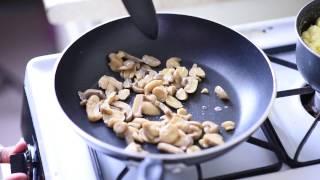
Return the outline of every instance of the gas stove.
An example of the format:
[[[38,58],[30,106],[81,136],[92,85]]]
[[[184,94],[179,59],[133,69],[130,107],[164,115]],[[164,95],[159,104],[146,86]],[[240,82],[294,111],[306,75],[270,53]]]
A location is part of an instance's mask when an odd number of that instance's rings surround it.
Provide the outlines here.
[[[268,54],[275,72],[277,81],[277,89],[283,97],[276,99],[268,118],[258,131],[245,142],[241,144],[231,151],[217,158],[202,164],[188,167],[182,164],[169,165],[165,167],[165,179],[231,179],[242,178],[265,179],[298,179],[302,177],[306,179],[317,179],[317,171],[320,167],[320,155],[318,139],[320,131],[314,116],[307,112],[302,103],[310,96],[309,94],[302,96],[298,95],[286,96],[292,92],[296,94],[311,91],[296,68],[295,61],[295,46],[296,36],[294,30],[294,18],[281,19],[237,26],[232,27],[247,37],[261,48]],[[137,162],[121,161],[100,153],[88,147],[82,138],[75,133],[69,124],[67,117],[60,109],[57,101],[53,95],[54,91],[54,64],[61,54],[52,54],[31,59],[26,68],[24,109],[22,119],[22,128],[25,139],[36,148],[37,162],[33,163],[38,175],[34,175],[36,179],[121,179],[135,179],[137,173],[136,168]]]

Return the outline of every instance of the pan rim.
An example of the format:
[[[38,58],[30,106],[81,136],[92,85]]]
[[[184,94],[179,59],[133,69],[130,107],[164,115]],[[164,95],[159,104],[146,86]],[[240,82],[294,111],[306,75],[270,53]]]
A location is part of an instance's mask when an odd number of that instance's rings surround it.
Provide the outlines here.
[[[320,58],[320,54],[317,53],[308,46],[302,39],[298,29],[299,28],[298,25],[299,27],[298,21],[299,17],[301,17],[303,11],[305,11],[311,6],[315,3],[317,2],[315,1],[316,0],[312,1],[301,8],[298,13],[296,18],[295,19],[295,33],[297,34],[297,38],[300,44],[302,44],[304,47],[305,48],[314,55],[319,58]]]
[[[158,154],[152,153],[144,155],[140,153],[124,151],[124,149],[120,148],[104,142],[92,136],[83,130],[72,121],[64,111],[58,99],[57,94],[55,87],[56,77],[56,73],[61,60],[66,52],[74,44],[82,37],[94,30],[103,26],[108,23],[112,23],[119,20],[123,20],[131,17],[126,16],[119,17],[109,21],[100,23],[92,28],[85,32],[75,40],[70,43],[62,52],[60,58],[55,62],[54,69],[54,77],[53,84],[55,92],[55,97],[58,103],[60,108],[65,115],[72,128],[76,131],[75,132],[87,141],[94,145],[98,147],[97,149],[108,154],[111,152],[115,153],[118,156],[126,156],[126,159],[136,159],[142,160],[146,158],[161,160],[170,162],[171,161],[175,161],[175,162],[188,159],[208,156],[211,154],[216,154],[220,152],[220,154],[223,150],[227,150],[244,141],[258,129],[263,123],[266,119],[271,109],[273,103],[276,97],[276,77],[271,65],[271,62],[265,53],[255,43],[251,41],[239,32],[221,24],[210,20],[194,16],[187,15],[174,13],[157,13],[157,15],[183,16],[190,18],[194,18],[216,24],[220,26],[236,33],[250,43],[259,51],[266,61],[272,77],[272,85],[273,85],[271,97],[266,108],[259,119],[247,130],[243,133],[238,136],[233,138],[229,141],[222,145],[216,147],[200,150],[202,151],[189,154]]]

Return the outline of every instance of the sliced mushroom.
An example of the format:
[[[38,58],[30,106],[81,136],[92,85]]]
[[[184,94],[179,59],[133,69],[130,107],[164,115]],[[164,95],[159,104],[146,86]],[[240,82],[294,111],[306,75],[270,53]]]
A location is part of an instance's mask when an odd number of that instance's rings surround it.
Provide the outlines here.
[[[137,129],[140,129],[141,128],[141,124],[134,122],[129,122],[128,125],[129,127],[133,127]]]
[[[135,66],[135,62],[133,60],[127,59],[129,60],[124,61],[122,66],[118,68],[118,69],[122,71],[126,70],[130,70],[134,68]]]
[[[102,118],[102,114],[99,109],[100,105],[100,98],[96,95],[92,95],[92,97],[91,95],[87,101],[86,108],[86,110],[88,118],[91,122],[95,122],[101,120]]]
[[[135,152],[144,153],[148,153],[144,150],[143,150],[142,146],[139,144],[132,142],[130,143],[129,143],[125,149],[125,151]]]
[[[112,105],[118,108],[120,108],[121,111],[124,112],[125,116],[126,116],[125,120],[128,121],[132,120],[133,116],[133,112],[130,105],[128,105],[128,104],[121,101],[116,101],[112,103]]]
[[[144,78],[147,72],[145,68],[141,68],[137,71],[136,71],[135,75],[138,80],[140,80]]]
[[[186,135],[183,131],[179,129],[178,131],[179,137],[180,138],[176,141],[174,143],[175,146],[179,147],[184,150],[188,147],[192,145],[193,143],[193,137],[189,136],[191,135]]]
[[[181,78],[189,76],[188,75],[188,69],[186,67],[182,66],[181,67],[177,67],[176,70],[176,71],[180,76]]]
[[[180,66],[181,58],[176,57],[173,57],[169,58],[166,62],[166,67],[169,68],[176,68]]]
[[[125,88],[130,89],[132,85],[132,80],[130,79],[125,79],[123,83],[123,88]]]
[[[116,122],[121,121],[121,122],[125,120],[126,116],[125,118],[125,113],[117,109],[113,108],[111,110],[111,114],[103,114],[103,120],[105,124],[109,127],[113,127],[113,126]]]
[[[143,123],[147,122],[150,120],[143,118],[134,118],[132,122],[133,123],[139,124],[141,126],[138,128],[141,128]]]
[[[113,130],[116,134],[116,135],[120,137],[124,137],[127,130],[128,130],[128,126],[127,123],[120,121],[116,122],[113,126]]]
[[[174,97],[169,95],[166,100],[167,101],[165,101],[167,105],[171,107],[176,109],[184,107],[183,106],[183,104],[178,100]]]
[[[150,94],[148,95],[144,95],[144,100],[151,102],[151,103],[155,104],[156,100],[157,102],[157,98],[154,94]]]
[[[154,124],[149,121],[142,124],[142,128],[143,132],[142,130],[144,137],[143,136],[144,140],[145,141],[151,143],[155,143],[159,142],[159,128],[158,126]]]
[[[182,88],[180,88],[176,93],[175,95],[177,99],[182,100],[187,100],[188,96],[188,95],[184,89]]]
[[[138,94],[135,96],[135,100],[134,98],[132,109],[134,118],[135,117],[142,117],[142,105],[144,97],[144,95],[142,94]]]
[[[157,148],[161,151],[168,152],[166,153],[171,153],[176,154],[185,152],[183,150],[177,147],[170,144],[164,143],[159,143],[157,146]]]
[[[225,90],[220,86],[216,86],[214,90],[215,94],[222,100],[228,101],[229,99],[229,97]]]
[[[235,122],[231,121],[225,121],[220,125],[227,131],[231,131],[235,129]]]
[[[132,79],[135,75],[136,69],[134,68],[132,69],[121,71],[120,76],[125,79]]]
[[[218,145],[224,144],[223,137],[220,135],[215,133],[213,134],[205,134],[202,139],[199,140],[199,144],[204,148],[206,148]]]
[[[160,115],[160,111],[159,108],[150,102],[146,101],[145,100],[142,104],[142,113],[146,115],[155,116]]]
[[[199,140],[197,139],[201,138],[202,134],[202,129],[195,125],[192,125],[190,123],[186,132],[189,136],[193,138],[193,140]]]
[[[132,60],[138,63],[142,63],[143,61],[141,59],[134,56],[124,51],[118,51],[117,56],[119,57],[123,57],[123,58]]]
[[[199,68],[197,64],[193,64],[193,65],[189,72],[189,75],[195,77],[205,78],[205,74],[206,75],[204,70],[200,67]]]
[[[184,108],[181,108],[177,109],[177,114],[180,115],[188,115],[188,113],[186,109]]]
[[[105,95],[108,96],[112,93],[117,91],[116,87],[115,87],[111,84],[109,83],[106,88],[105,91]]]
[[[176,92],[176,88],[177,90],[176,86],[172,85],[168,86],[167,89],[168,95],[174,96]]]
[[[123,63],[123,62],[122,58],[120,58],[114,53],[110,53],[108,57],[109,57],[110,62],[108,64],[112,71],[117,72],[119,71],[119,67],[121,67]]]
[[[126,100],[130,95],[130,90],[128,89],[123,89],[119,91],[117,96],[119,96],[117,97],[121,100]]]
[[[186,151],[187,155],[188,154],[196,152],[201,151],[200,147],[196,145],[191,145],[193,146],[188,147]]]
[[[101,99],[105,99],[106,97],[103,92],[103,91],[95,89],[88,89],[83,92],[79,91],[78,90],[78,94],[81,101],[86,100],[91,96],[94,95],[98,96]]]
[[[160,102],[165,102],[165,101],[167,98],[168,94],[167,89],[163,86],[159,86],[155,87],[152,91],[152,94],[154,94]]]
[[[207,88],[203,88],[201,91],[202,94],[208,94],[209,92],[209,90]]]
[[[144,88],[144,92],[145,94],[149,94],[151,91],[152,93],[152,91],[155,87],[160,86],[164,83],[163,82],[162,80],[153,80],[147,84],[146,85]]]
[[[118,97],[116,96],[116,92],[113,92],[109,94],[107,98],[108,99],[105,99],[102,103],[100,107],[100,111],[104,113],[105,114],[110,114],[108,115],[112,114],[112,110],[110,106],[111,103],[118,100]]]
[[[204,132],[207,133],[218,133],[219,131],[219,125],[216,124],[216,123],[209,121],[204,121],[202,124]]]
[[[194,93],[197,89],[198,85],[198,80],[194,77],[187,77],[186,80],[187,78],[187,83],[184,88],[185,91],[190,94],[190,93]]]
[[[128,128],[125,134],[125,139],[128,144],[132,142],[138,141],[137,142],[143,143],[143,138],[140,136],[139,131],[138,129],[133,127],[129,125],[129,122],[128,124]]]
[[[123,88],[122,83],[115,79],[114,77],[104,75],[99,79],[98,83],[100,88],[101,87],[103,89],[107,89],[108,85],[110,84],[116,88],[117,90],[121,90]]]
[[[159,72],[159,74],[162,74],[163,76],[164,84],[168,84],[174,81],[173,72],[174,74],[175,69],[173,68],[166,68]]]
[[[104,122],[107,127],[113,128],[114,124],[121,121],[122,120],[120,120],[116,118],[112,118],[112,116],[104,114],[103,113],[103,118]],[[123,115],[123,120],[125,117],[123,113],[120,113]]]
[[[162,110],[165,115],[170,116],[171,116],[172,112],[170,108],[165,105],[164,103],[160,102],[157,103],[159,108]]]
[[[144,89],[137,86],[137,83],[133,83],[132,88],[133,91],[137,93],[144,93]]]
[[[153,80],[153,75],[147,74],[149,75],[147,75],[137,82],[138,87],[143,88],[147,85],[145,84],[147,84]]]
[[[168,124],[163,127],[161,127],[159,132],[160,142],[163,142],[171,144],[177,141],[179,137],[178,128],[173,124]]]
[[[152,56],[146,55],[145,54],[142,58],[142,61],[146,64],[152,67],[156,67],[160,65],[161,63],[161,61],[156,58]]]

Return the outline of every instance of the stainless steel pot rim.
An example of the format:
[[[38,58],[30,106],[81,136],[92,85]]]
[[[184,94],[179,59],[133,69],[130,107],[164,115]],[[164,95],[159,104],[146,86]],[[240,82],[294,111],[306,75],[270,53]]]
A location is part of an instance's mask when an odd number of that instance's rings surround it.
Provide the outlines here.
[[[138,159],[142,160],[147,157],[153,159],[157,159],[167,161],[175,161],[184,160],[190,158],[204,157],[208,155],[217,153],[230,148],[244,141],[258,129],[263,123],[266,119],[271,109],[273,102],[276,97],[276,81],[274,72],[271,66],[271,62],[264,52],[256,45],[252,42],[248,40],[245,36],[238,32],[229,28],[218,23],[214,22],[218,25],[230,30],[236,33],[241,36],[252,44],[262,54],[268,65],[273,82],[273,86],[272,93],[270,100],[267,107],[255,124],[244,133],[238,136],[233,138],[227,142],[225,144],[210,148],[201,150],[200,152],[196,152],[191,154],[158,154],[152,153],[144,155],[144,154],[133,152],[124,151],[124,149],[111,145],[97,139],[84,131],[80,128],[72,121],[68,117],[64,112],[60,104],[59,105],[61,110],[66,116],[71,126],[81,137],[95,145],[98,149],[103,151],[105,149],[104,153],[113,153],[120,156],[125,156],[129,159]],[[102,23],[96,26],[79,36],[79,38],[85,35],[93,30],[102,26],[107,23],[112,23],[116,21],[125,19],[130,17],[126,16],[124,17],[120,17],[110,21]],[[61,55],[54,65],[54,74],[56,73],[59,63],[65,53],[77,40],[75,40],[68,45],[61,54]],[[213,23],[213,21],[197,17],[186,15],[181,14],[159,13],[159,15],[165,15],[184,16],[204,20]],[[57,102],[59,102],[56,94],[55,98]],[[56,79],[54,76],[53,87]]]
[[[301,36],[299,32],[299,28],[298,19],[301,15],[302,11],[303,11],[311,6],[313,6],[313,3],[317,2],[315,1],[317,0],[313,1],[309,3],[300,9],[297,16],[295,20],[295,31],[297,35],[299,43],[301,44],[307,49],[314,55],[319,58],[320,58],[320,54],[317,53],[313,50],[303,41]],[[319,4],[320,6],[320,3]]]

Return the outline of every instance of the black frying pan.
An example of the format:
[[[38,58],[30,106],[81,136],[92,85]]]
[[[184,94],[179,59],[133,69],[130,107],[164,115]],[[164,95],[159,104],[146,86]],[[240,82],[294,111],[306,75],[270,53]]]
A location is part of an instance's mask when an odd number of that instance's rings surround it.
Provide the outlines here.
[[[76,131],[92,147],[108,155],[125,160],[140,160],[147,158],[147,163],[153,165],[157,162],[161,165],[163,163],[182,163],[189,165],[209,160],[229,150],[249,137],[264,121],[269,111],[276,94],[274,76],[268,59],[263,52],[243,36],[225,26],[206,20],[190,16],[170,14],[158,14],[157,18],[159,26],[157,40],[149,39],[135,27],[130,18],[122,18],[96,27],[79,38],[65,50],[56,65],[55,84],[56,96],[63,110],[69,118]],[[203,67],[207,75],[204,81],[200,83],[200,88],[207,87],[210,91],[210,95],[203,95],[198,92],[190,97],[184,104],[188,111],[192,113],[194,119],[201,121],[208,120],[220,123],[226,120],[232,120],[236,122],[236,130],[232,133],[224,133],[226,144],[191,154],[163,154],[157,151],[153,145],[144,145],[144,148],[152,153],[145,155],[124,151],[126,144],[124,140],[117,137],[112,130],[106,127],[103,122],[89,123],[84,108],[80,106],[77,91],[97,87],[97,81],[103,74],[113,76],[121,80],[118,74],[111,71],[107,66],[106,55],[119,50],[123,50],[139,57],[145,54],[152,55],[162,60],[162,68],[166,59],[173,56],[181,57],[184,65],[190,68],[193,62]],[[231,102],[226,104],[214,96],[213,89],[215,85],[221,85],[230,95]],[[227,105],[228,109],[218,112],[214,111],[214,106],[222,106]],[[206,110],[201,109],[203,105],[207,106]]]

